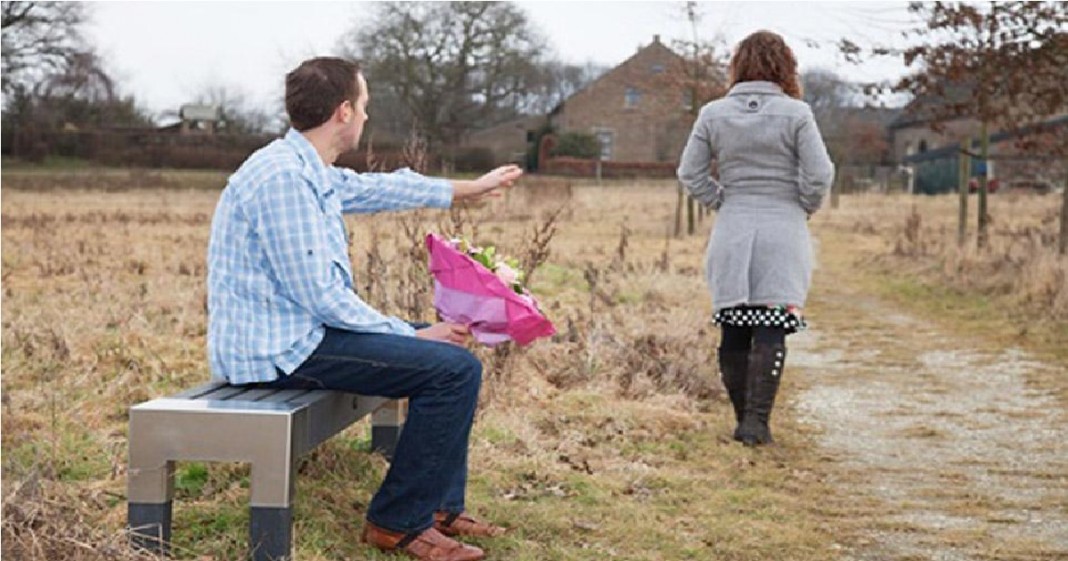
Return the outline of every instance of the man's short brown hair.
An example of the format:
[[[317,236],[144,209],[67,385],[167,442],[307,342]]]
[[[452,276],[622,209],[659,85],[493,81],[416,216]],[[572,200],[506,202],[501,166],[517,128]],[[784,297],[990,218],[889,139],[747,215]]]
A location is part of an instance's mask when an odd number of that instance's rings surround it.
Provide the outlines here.
[[[360,93],[356,76],[360,69],[359,62],[333,57],[317,57],[304,62],[286,75],[285,102],[286,109],[292,127],[299,131],[305,131],[316,127],[328,121],[336,108],[345,101],[351,101],[354,105]]]

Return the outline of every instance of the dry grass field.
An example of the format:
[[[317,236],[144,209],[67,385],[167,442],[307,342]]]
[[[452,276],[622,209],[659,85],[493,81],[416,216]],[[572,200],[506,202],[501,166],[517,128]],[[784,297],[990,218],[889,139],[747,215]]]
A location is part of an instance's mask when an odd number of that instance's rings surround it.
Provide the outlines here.
[[[530,177],[506,198],[456,212],[426,212],[349,219],[354,269],[360,294],[389,314],[431,320],[429,282],[419,244],[425,231],[456,232],[537,265],[531,285],[560,334],[525,349],[479,350],[488,368],[482,406],[472,439],[470,505],[479,513],[515,529],[505,537],[482,541],[492,560],[725,560],[928,559],[932,551],[963,551],[962,559],[1052,559],[1068,550],[1057,531],[1068,526],[1063,497],[1068,484],[1057,465],[1018,477],[1029,493],[1017,501],[1045,518],[1047,531],[1033,531],[972,487],[959,497],[924,485],[923,505],[977,522],[936,532],[908,509],[919,502],[872,492],[871,466],[850,465],[849,458],[866,457],[886,474],[908,469],[850,448],[833,413],[845,409],[818,390],[848,383],[837,369],[849,364],[870,376],[909,370],[917,356],[962,348],[1026,354],[1033,368],[1012,372],[1044,400],[1049,416],[1020,418],[1063,429],[1068,392],[1067,260],[1053,256],[1057,197],[1002,197],[992,201],[995,231],[990,251],[956,250],[955,199],[855,195],[813,219],[821,263],[809,309],[812,331],[799,335],[774,422],[778,445],[750,451],[729,440],[732,416],[715,372],[716,336],[701,265],[710,219],[696,236],[672,239],[675,192],[672,182],[564,186]],[[225,174],[77,170],[63,173],[9,172],[2,178],[3,556],[12,559],[135,559],[123,541],[127,407],[205,381],[205,257],[212,211]],[[369,453],[369,427],[361,422],[321,447],[302,462],[296,500],[296,558],[307,560],[386,558],[356,542],[364,510],[387,464]],[[187,462],[178,464],[173,556],[180,559],[239,559],[246,548],[248,467]],[[875,439],[887,446],[919,440],[952,448],[955,441],[942,425],[922,420]],[[1004,556],[984,531],[1004,526],[1018,556]],[[977,354],[967,368],[994,367],[1005,357]],[[911,403],[902,396],[887,416],[902,416]],[[962,466],[956,477],[981,480]],[[922,537],[893,546],[901,535]],[[993,458],[990,469],[1010,469]]]

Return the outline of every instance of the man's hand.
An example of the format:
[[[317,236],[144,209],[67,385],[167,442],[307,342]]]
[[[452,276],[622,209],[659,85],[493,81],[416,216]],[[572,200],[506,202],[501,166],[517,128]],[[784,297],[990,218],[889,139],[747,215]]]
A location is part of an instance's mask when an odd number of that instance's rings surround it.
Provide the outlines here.
[[[451,343],[458,345],[464,345],[470,336],[470,331],[465,325],[445,322],[440,322],[423,329],[417,330],[416,336],[425,339]]]
[[[499,195],[499,188],[512,186],[515,181],[523,175],[523,170],[518,166],[513,164],[499,167],[472,181],[454,181],[455,198],[471,198],[486,195]]]
[[[481,176],[476,182],[482,190],[483,194],[493,191],[501,187],[510,187],[517,179],[523,175],[523,170],[515,164],[499,167]]]

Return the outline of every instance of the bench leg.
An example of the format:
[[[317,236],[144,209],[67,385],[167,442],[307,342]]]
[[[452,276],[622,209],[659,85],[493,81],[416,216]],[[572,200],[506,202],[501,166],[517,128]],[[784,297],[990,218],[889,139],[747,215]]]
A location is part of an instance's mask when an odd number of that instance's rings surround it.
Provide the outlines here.
[[[292,503],[296,471],[296,458],[290,455],[291,448],[287,446],[278,447],[279,443],[284,444],[290,433],[280,431],[276,440],[272,440],[272,446],[261,449],[258,456],[251,459],[250,517],[250,558],[254,561],[291,561],[292,533]]]
[[[250,541],[252,548],[251,557],[252,561],[287,561],[291,559],[292,529],[292,508],[258,507],[251,507],[250,528]]]
[[[128,525],[132,544],[136,547],[155,553],[166,554],[171,537],[172,501],[159,504],[128,502]]]
[[[167,551],[171,536],[172,506],[174,491],[174,462],[165,457],[161,447],[154,439],[142,434],[141,417],[131,412],[129,446],[129,463],[127,472],[128,524],[132,545],[149,551],[163,553]]]
[[[396,449],[404,423],[406,402],[401,400],[390,400],[379,407],[372,415],[372,450],[383,454],[387,459],[391,459]]]

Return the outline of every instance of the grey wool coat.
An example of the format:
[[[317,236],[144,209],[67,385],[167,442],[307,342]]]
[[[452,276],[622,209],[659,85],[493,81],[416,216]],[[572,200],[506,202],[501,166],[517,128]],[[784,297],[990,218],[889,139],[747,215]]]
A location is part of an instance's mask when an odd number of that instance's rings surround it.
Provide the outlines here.
[[[833,179],[834,169],[808,104],[785,95],[779,85],[769,82],[755,81],[737,83],[725,97],[703,106],[682,155],[677,177],[700,203],[718,211],[706,256],[706,274],[716,311],[739,305],[783,305],[804,306],[811,280],[814,258],[806,219],[820,207]],[[713,161],[718,166],[718,180],[711,176]]]

